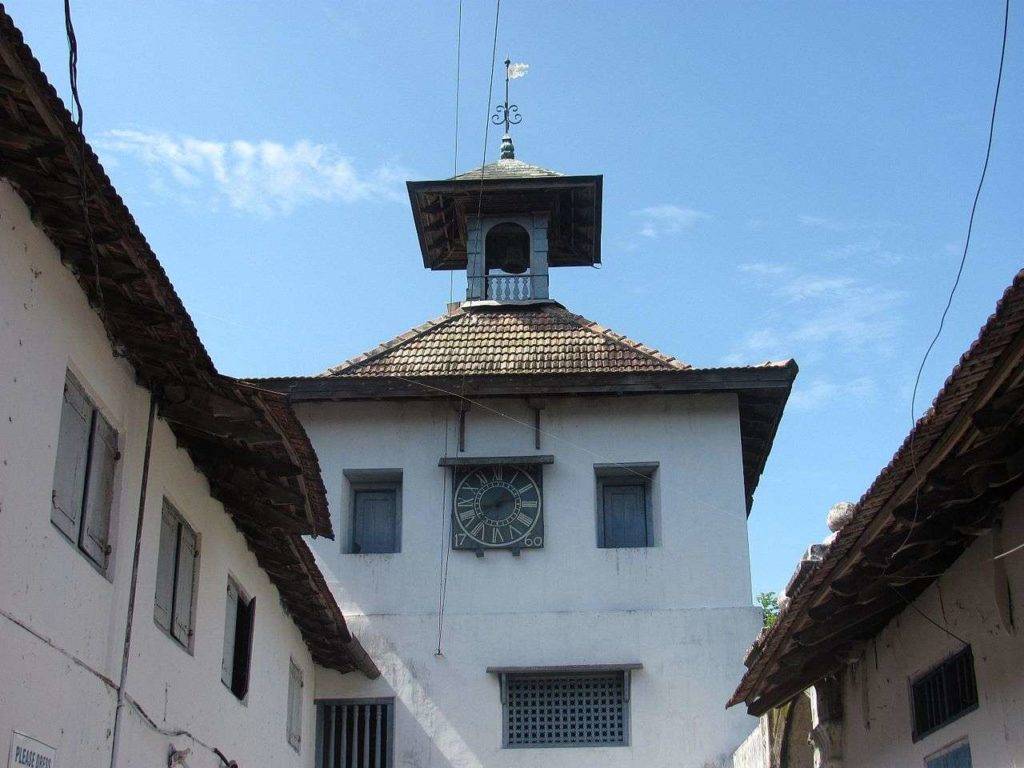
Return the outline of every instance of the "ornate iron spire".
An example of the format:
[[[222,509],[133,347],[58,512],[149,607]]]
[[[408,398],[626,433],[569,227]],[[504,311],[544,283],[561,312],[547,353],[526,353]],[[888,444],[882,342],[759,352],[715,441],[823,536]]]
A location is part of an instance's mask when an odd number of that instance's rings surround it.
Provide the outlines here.
[[[500,152],[500,159],[515,159],[515,154],[514,146],[510,134],[510,126],[519,124],[522,119],[517,105],[509,103],[509,80],[524,76],[529,65],[521,64],[512,64],[510,58],[506,58],[505,63],[506,70],[505,87],[505,97],[504,104],[499,104],[491,118],[492,123],[496,125],[504,124],[505,131],[502,140]]]

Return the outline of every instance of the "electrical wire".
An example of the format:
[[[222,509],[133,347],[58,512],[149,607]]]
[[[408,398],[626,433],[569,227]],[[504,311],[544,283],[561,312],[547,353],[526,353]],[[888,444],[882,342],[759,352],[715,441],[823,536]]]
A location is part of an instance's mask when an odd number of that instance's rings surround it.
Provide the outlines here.
[[[460,106],[461,76],[461,39],[463,0],[458,1],[458,14],[456,44],[456,75],[454,129],[453,168],[453,193],[455,186],[455,180],[458,174],[459,136]],[[449,305],[453,303],[454,297],[454,270],[449,268]]]
[[[111,336],[105,317],[105,305],[99,267],[99,255],[89,210],[86,174],[86,159],[87,147],[84,132],[84,113],[78,89],[78,43],[73,23],[70,0],[64,0],[65,28],[68,46],[68,66],[71,94],[76,114],[75,121],[78,132],[77,172],[79,185],[79,201],[84,223],[88,250],[93,263],[97,308],[109,339],[114,345],[115,350],[120,347]]]
[[[916,475],[918,469],[915,444],[916,436],[916,399],[924,368],[933,350],[943,331],[945,323],[963,274],[968,256],[976,212],[988,170],[994,139],[994,133],[1006,51],[1010,6],[1010,0],[1005,0],[1001,47],[997,76],[989,121],[987,142],[983,165],[971,207],[963,250],[955,278],[942,312],[936,332],[927,347],[917,371],[912,392],[910,408],[911,425],[909,453],[912,471],[911,476]],[[890,556],[890,560],[907,545],[920,511],[920,481],[915,488],[915,500],[914,513],[911,524],[902,543]]]
[[[1010,7],[1010,0],[1005,0],[1002,36],[999,63],[989,122],[988,135],[984,160],[970,210],[964,246],[955,277],[935,333],[926,349],[916,374],[910,404],[911,427],[909,443],[909,454],[911,465],[911,477],[916,476],[918,469],[916,451],[916,399],[924,367],[941,335],[966,265],[977,209],[989,166],[994,139],[994,132],[1005,59]],[[914,512],[905,537],[899,546],[890,555],[883,576],[898,553],[905,548],[911,537],[920,514],[921,482],[917,482],[914,491]],[[905,598],[891,583],[890,588],[908,606],[934,626],[963,644],[968,644],[942,624],[934,620]],[[931,578],[929,575],[915,578]]]
[[[29,625],[3,609],[0,609],[1,616],[24,631],[38,641],[41,642],[96,678],[106,687],[116,693],[118,684],[83,660]],[[170,737],[185,737],[215,755],[226,768],[236,768],[237,763],[228,759],[220,749],[200,739],[186,729],[165,729],[157,725],[155,721],[133,697],[125,693],[124,698],[126,703],[139,714],[150,728],[159,734]]]
[[[481,182],[478,203],[477,219],[478,227],[481,220],[484,180],[483,168],[486,164],[487,146],[489,139],[490,111],[493,98],[493,78],[495,67],[501,0],[496,0],[495,18],[494,22],[487,106],[483,147],[483,158],[480,173]],[[444,549],[441,583],[439,593],[437,646],[435,655],[442,656],[442,640],[447,591],[448,576],[451,548],[450,536],[446,536],[443,543]],[[447,471],[442,476],[442,529],[447,531],[447,516],[446,503]],[[461,29],[462,7],[460,0],[459,11],[459,32],[457,40],[457,58],[461,51]],[[455,163],[457,172],[458,94],[456,100],[456,118]],[[446,412],[445,423],[445,455],[448,450],[448,417]],[[449,303],[453,302],[453,275],[450,275]],[[450,394],[468,402],[468,399],[454,393]],[[463,375],[463,390],[465,385],[465,375]],[[457,73],[457,92],[459,78]]]
[[[485,117],[485,128],[482,159],[480,171],[480,186],[477,215],[477,224],[479,229],[481,222],[483,197],[484,193],[484,169],[486,165],[487,148],[489,139],[490,113],[493,99],[493,78],[496,60],[496,50],[498,34],[501,0],[496,0],[496,6],[489,83],[487,110]],[[483,234],[478,232],[478,236]]]

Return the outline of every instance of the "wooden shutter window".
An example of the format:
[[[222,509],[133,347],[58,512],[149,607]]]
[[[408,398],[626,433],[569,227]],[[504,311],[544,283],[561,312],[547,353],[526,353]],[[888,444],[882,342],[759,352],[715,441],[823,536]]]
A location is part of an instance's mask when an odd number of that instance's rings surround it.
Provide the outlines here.
[[[229,579],[227,586],[224,643],[222,666],[222,681],[228,688],[232,689],[234,662],[236,627],[237,623],[239,596],[237,585]]]
[[[250,673],[252,644],[255,606],[256,602],[254,598],[247,601],[239,600],[238,605],[238,613],[236,625],[231,689],[237,698],[244,699],[248,692]]]
[[[292,747],[299,751],[301,742],[301,726],[303,679],[302,672],[294,662],[290,660],[289,667],[288,701],[287,720],[287,740]]]
[[[155,623],[170,633],[174,596],[174,579],[177,555],[178,522],[177,515],[165,504],[162,513],[158,555],[154,613]]]
[[[83,498],[85,489],[92,407],[80,386],[69,371],[66,376],[60,422],[52,497],[51,520],[72,542],[78,543]]]
[[[238,699],[244,699],[248,691],[256,599],[246,599],[235,582],[229,578],[227,592],[224,646],[224,654],[222,664],[222,681]]]
[[[195,532],[188,526],[179,522],[178,529],[178,548],[174,584],[174,605],[172,635],[187,648],[190,644],[192,633],[193,603],[197,549]]]
[[[643,483],[630,482],[628,483],[605,483],[603,490],[604,547],[648,547],[646,487]]]
[[[116,461],[119,457],[117,447],[117,434],[100,412],[94,410],[89,456],[84,509],[84,528],[81,539],[81,548],[98,565],[105,568],[109,552],[108,540]]]
[[[397,551],[398,527],[397,498],[397,489],[393,488],[356,490],[354,496],[353,552],[366,554],[375,553],[392,553]]]

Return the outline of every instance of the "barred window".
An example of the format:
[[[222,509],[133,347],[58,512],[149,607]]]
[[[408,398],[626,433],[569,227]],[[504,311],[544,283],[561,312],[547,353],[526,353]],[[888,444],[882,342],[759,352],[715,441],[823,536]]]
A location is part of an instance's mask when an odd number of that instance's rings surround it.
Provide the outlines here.
[[[626,746],[629,734],[628,669],[597,672],[558,673],[510,673],[502,675],[503,706],[503,746],[510,748],[545,747]]]
[[[317,753],[315,764],[319,768],[389,768],[393,764],[394,740],[394,699],[370,699],[366,700],[323,700],[317,702]]]
[[[918,740],[974,709],[979,704],[972,651],[969,646],[924,674],[912,683],[913,739]]]

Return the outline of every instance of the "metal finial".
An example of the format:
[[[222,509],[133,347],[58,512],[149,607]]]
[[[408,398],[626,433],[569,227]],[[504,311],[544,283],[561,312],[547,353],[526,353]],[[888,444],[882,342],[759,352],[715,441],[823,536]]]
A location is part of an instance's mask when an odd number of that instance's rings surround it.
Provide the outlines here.
[[[505,64],[506,71],[505,86],[505,97],[504,104],[499,104],[491,118],[492,123],[496,125],[504,124],[504,134],[502,140],[500,155],[501,159],[515,159],[514,146],[510,134],[510,126],[519,124],[522,119],[517,105],[509,103],[509,87],[511,59],[506,57]]]

